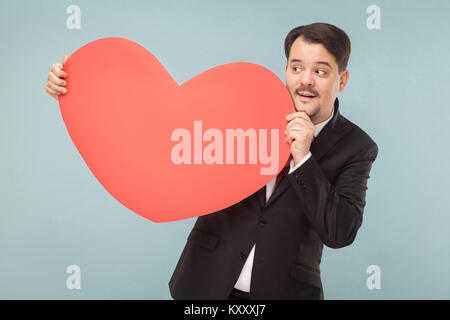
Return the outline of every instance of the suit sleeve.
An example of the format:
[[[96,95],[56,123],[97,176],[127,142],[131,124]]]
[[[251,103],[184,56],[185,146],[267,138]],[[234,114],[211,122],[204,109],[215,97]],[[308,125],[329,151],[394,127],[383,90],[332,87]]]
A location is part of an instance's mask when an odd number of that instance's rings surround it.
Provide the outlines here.
[[[362,223],[362,217],[365,205],[365,199],[370,170],[378,154],[378,146],[373,142],[345,163],[332,186],[322,171],[313,155],[300,167],[288,175],[290,181],[302,205],[303,211],[309,221],[315,228],[325,245],[332,248],[340,248],[350,245],[354,240],[358,230]]]
[[[289,170],[289,174],[296,170],[298,168],[312,156],[311,152],[309,152],[297,165],[293,165],[293,160],[291,160],[290,168]]]

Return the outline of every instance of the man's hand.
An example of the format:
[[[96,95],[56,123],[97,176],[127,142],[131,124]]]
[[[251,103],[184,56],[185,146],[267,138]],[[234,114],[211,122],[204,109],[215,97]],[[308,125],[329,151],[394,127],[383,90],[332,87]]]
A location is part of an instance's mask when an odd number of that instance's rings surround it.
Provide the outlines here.
[[[62,80],[67,76],[67,73],[63,71],[63,67],[66,62],[68,58],[67,53],[63,58],[62,64],[60,63],[56,63],[52,65],[48,74],[47,81],[45,87],[45,91],[49,94],[55,99],[58,100],[58,96],[67,92],[67,89],[63,87],[66,85],[66,81]]]
[[[314,125],[307,114],[304,112],[294,112],[296,113],[289,114],[286,119],[289,121],[287,125],[285,133],[286,135],[286,140],[291,146],[291,152],[295,165],[301,161],[309,152],[310,146],[314,136]]]

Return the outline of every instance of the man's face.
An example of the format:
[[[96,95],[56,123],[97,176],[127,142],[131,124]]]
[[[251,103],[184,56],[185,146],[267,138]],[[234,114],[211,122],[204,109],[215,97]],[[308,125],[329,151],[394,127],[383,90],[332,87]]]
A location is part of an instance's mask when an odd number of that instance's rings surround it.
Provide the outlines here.
[[[294,41],[290,50],[289,59],[286,68],[286,86],[293,100],[296,110],[306,112],[314,124],[316,124],[326,120],[331,114],[337,94],[344,89],[349,75],[348,71],[344,70],[339,74],[337,63],[335,59],[322,44],[316,44],[305,42],[301,36]]]

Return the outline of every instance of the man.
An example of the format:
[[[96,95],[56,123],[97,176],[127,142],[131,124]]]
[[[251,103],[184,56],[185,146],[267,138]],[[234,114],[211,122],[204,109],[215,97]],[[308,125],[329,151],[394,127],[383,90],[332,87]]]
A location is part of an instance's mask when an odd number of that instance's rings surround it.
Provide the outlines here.
[[[340,114],[337,94],[345,88],[349,75],[347,64],[350,53],[350,41],[343,30],[323,22],[299,27],[290,31],[285,40],[286,66],[286,85],[297,111],[287,116],[286,140],[291,145],[291,157],[286,166],[278,176],[257,192],[236,204],[218,212],[198,217],[168,285],[173,299],[324,299],[319,267],[324,244],[332,248],[342,248],[352,243],[361,224],[370,169],[377,156],[378,148],[375,142],[362,130]],[[48,78],[46,91],[56,98],[64,89],[62,64],[54,64]]]
[[[272,299],[324,299],[319,268],[324,244],[332,248],[346,247],[352,243],[361,224],[370,169],[378,153],[377,145],[365,132],[342,116],[339,111],[338,92],[343,91],[349,77],[346,67],[350,52],[350,41],[344,31],[330,24],[317,23],[292,29],[285,39],[286,67],[286,85],[298,111],[289,115],[286,130],[286,140],[291,144],[291,159],[287,176],[279,182],[275,189],[276,179],[246,199],[224,210],[197,218],[169,284],[172,296],[176,299]]]

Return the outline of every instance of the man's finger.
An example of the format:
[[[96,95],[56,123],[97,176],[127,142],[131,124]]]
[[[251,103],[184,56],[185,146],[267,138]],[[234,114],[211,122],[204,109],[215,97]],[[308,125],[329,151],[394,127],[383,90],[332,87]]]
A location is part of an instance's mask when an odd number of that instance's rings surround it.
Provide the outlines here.
[[[57,93],[57,94],[61,94],[65,93],[67,89],[63,88],[65,87],[55,85],[55,84],[50,81],[48,81],[47,84],[47,86]]]
[[[66,84],[66,82],[62,79],[61,79],[54,74],[53,72],[49,72],[48,77],[49,82],[50,82],[58,86],[65,86]]]
[[[291,127],[286,129],[287,134],[289,132],[308,132],[308,130],[304,127],[306,126],[297,125],[295,125]]]
[[[310,119],[306,112],[300,111],[301,112],[297,112],[289,114],[286,117],[287,120],[289,121],[295,118],[303,118],[310,121]]]
[[[62,64],[58,63],[52,65],[51,70],[57,77],[62,78],[66,77],[67,75],[68,74],[61,69],[63,68]]]
[[[290,145],[292,143],[292,139],[291,134],[287,133],[289,134],[286,134],[286,140]]]
[[[290,130],[285,132],[286,138],[289,143],[291,143],[294,141],[292,140],[300,139],[300,138],[302,135],[302,130]]]
[[[286,138],[290,141],[288,142],[292,142],[292,140],[299,139],[300,139],[300,137],[304,136],[304,134],[302,130],[291,130],[286,133]]]
[[[58,99],[58,94],[53,90],[47,86],[45,87],[45,91],[53,97],[53,98]]]
[[[289,122],[286,127],[288,129],[294,126],[298,126],[305,127],[309,125],[309,121],[303,118],[297,117],[290,121]]]
[[[62,67],[63,67],[61,63],[56,63],[50,66],[52,67],[50,69],[52,72],[57,69],[62,69]]]
[[[62,62],[63,66],[67,61],[68,59],[68,55],[66,53],[63,57],[63,64]]]

